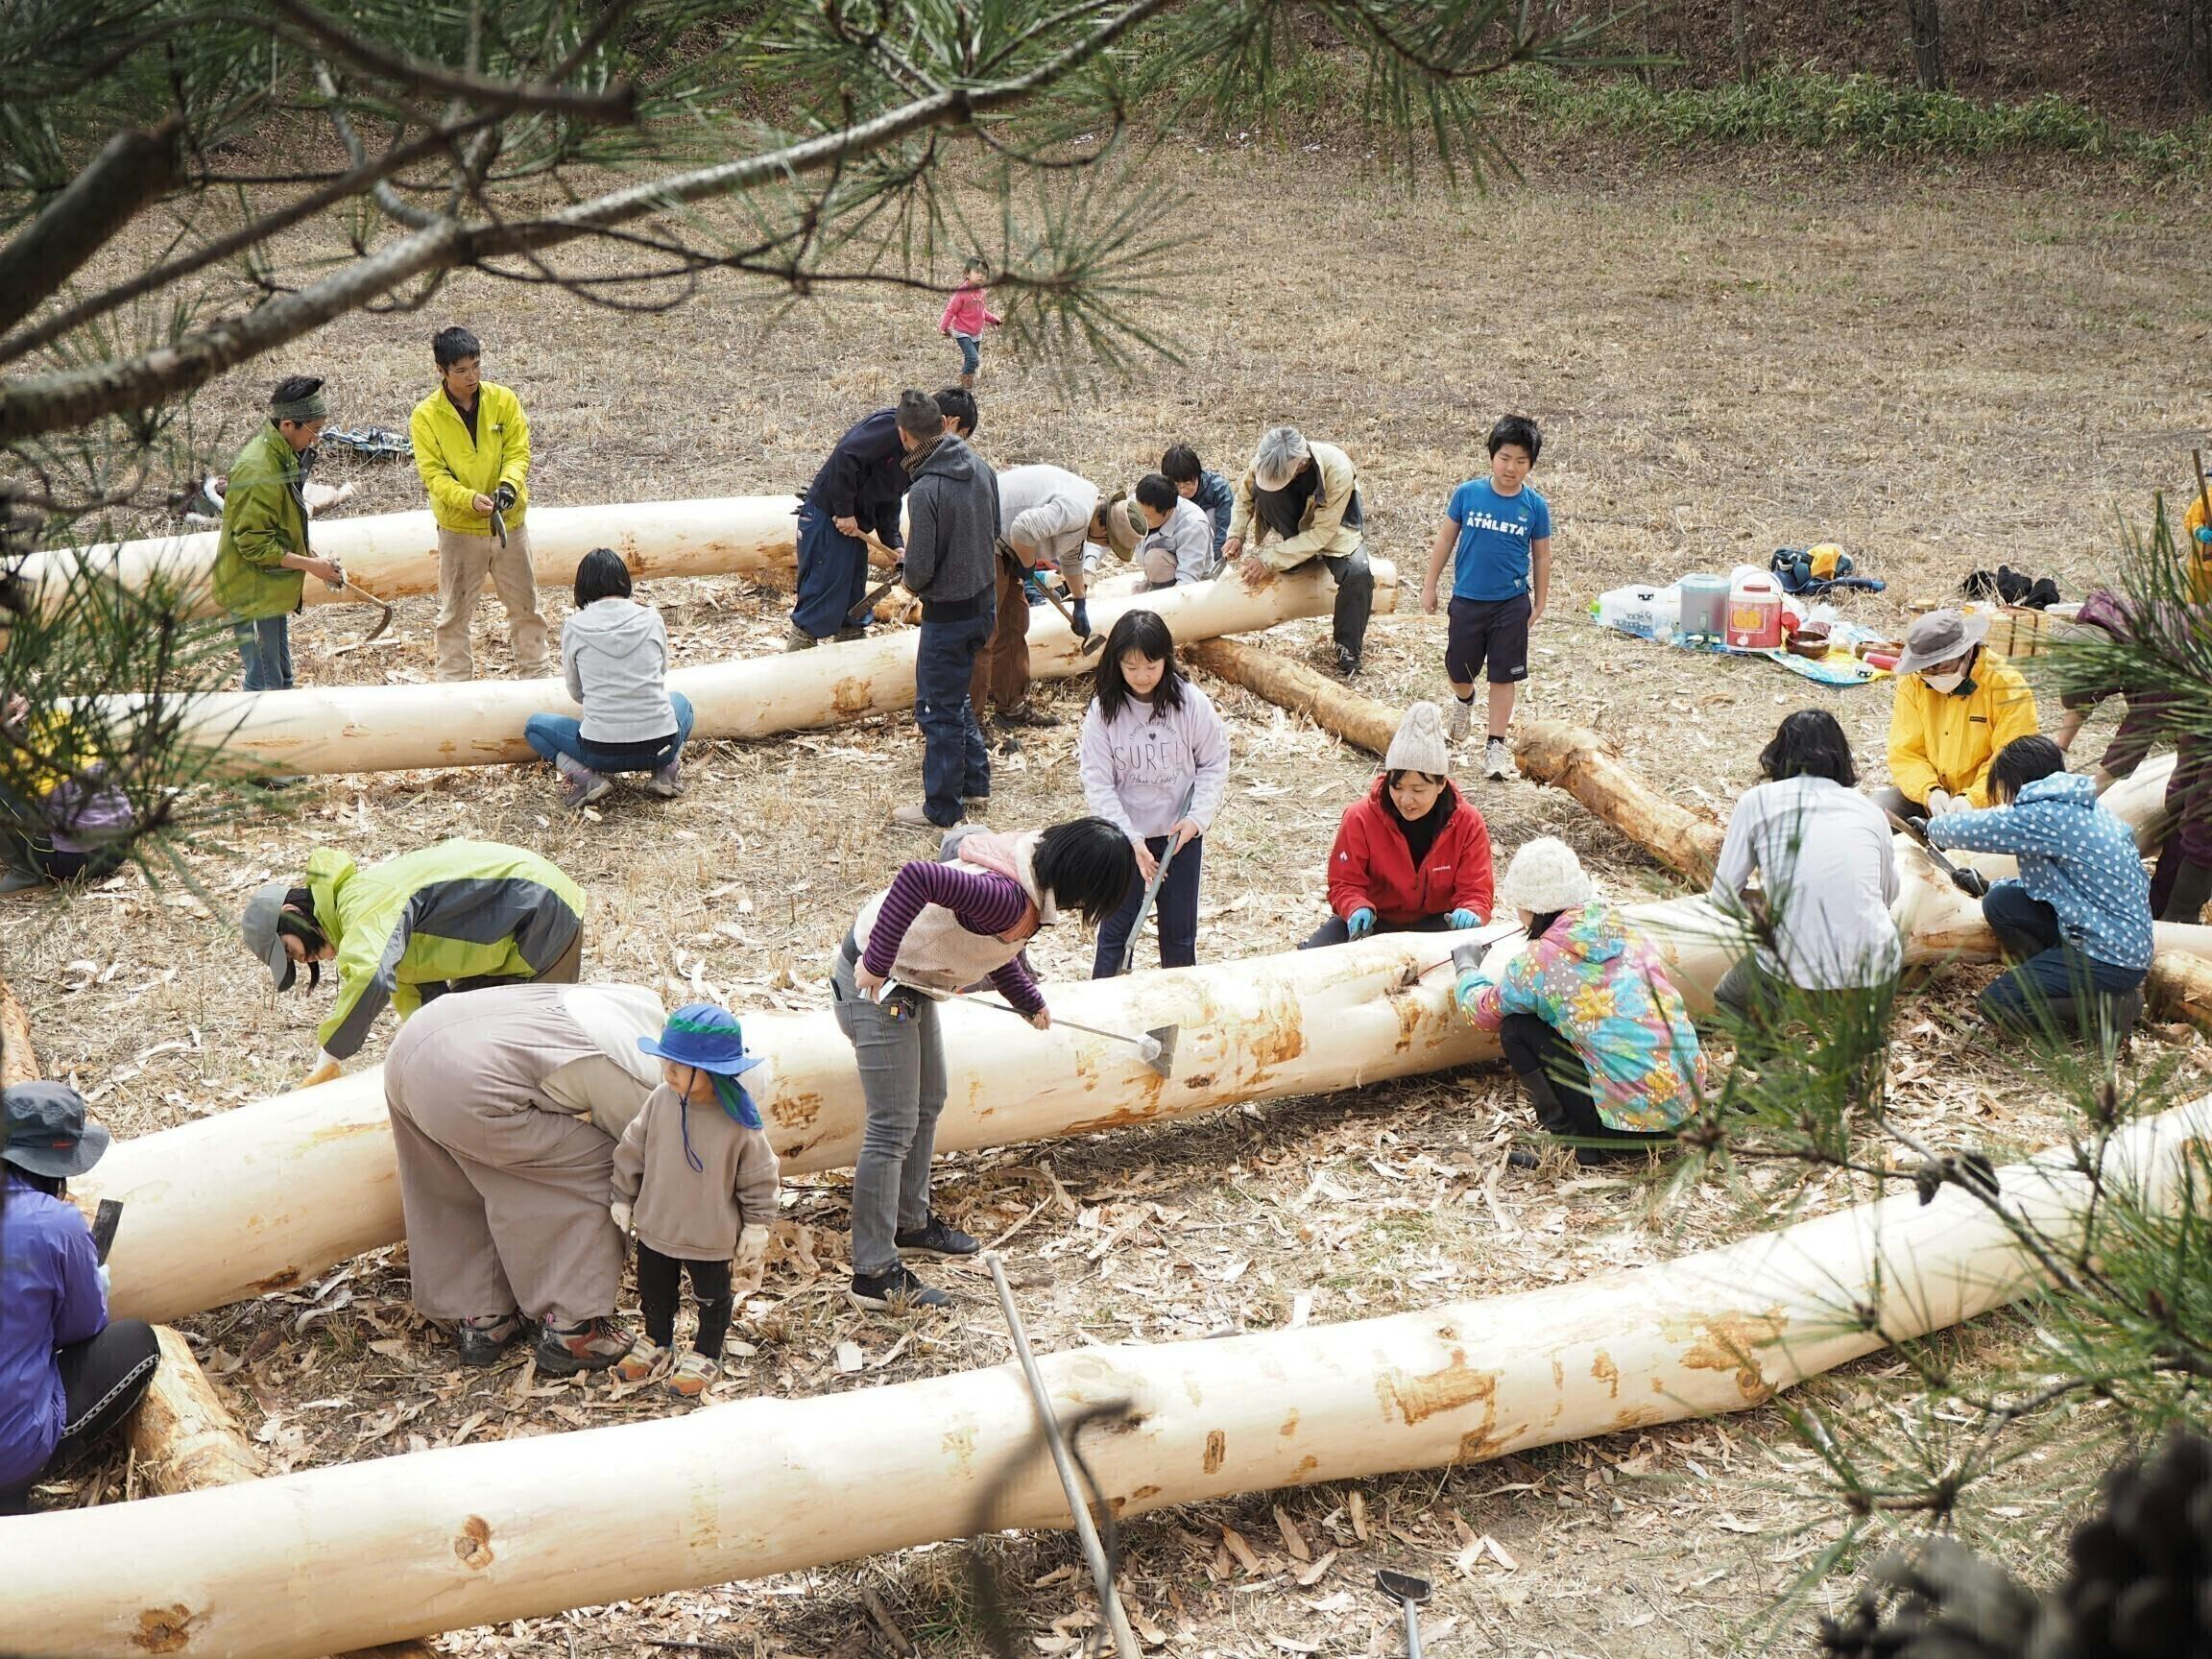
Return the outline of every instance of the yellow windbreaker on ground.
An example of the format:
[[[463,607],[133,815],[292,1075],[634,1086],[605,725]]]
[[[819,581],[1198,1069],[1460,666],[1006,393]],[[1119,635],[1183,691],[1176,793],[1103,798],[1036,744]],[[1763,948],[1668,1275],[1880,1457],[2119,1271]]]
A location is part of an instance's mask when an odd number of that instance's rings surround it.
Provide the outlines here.
[[[1992,805],[1988,792],[1989,767],[1996,754],[2013,739],[2037,733],[2038,718],[2032,689],[2009,661],[1984,647],[1976,657],[1968,685],[1952,693],[1937,692],[1915,673],[1898,677],[1887,748],[1890,781],[1909,800],[1925,803],[1934,787],[1966,798],[1976,809]]]
[[[2197,533],[2206,525],[2204,494],[2200,493],[2191,498],[2184,518],[2184,531],[2181,547],[2191,596],[2200,604],[2212,603],[2212,545],[2198,540]]]
[[[501,481],[515,486],[517,505],[503,517],[509,529],[521,523],[528,499],[526,477],[531,458],[529,428],[518,398],[511,390],[486,381],[478,389],[475,438],[442,386],[416,406],[409,421],[414,455],[440,527],[479,535],[490,535],[490,516],[473,510],[473,496],[493,494]]]

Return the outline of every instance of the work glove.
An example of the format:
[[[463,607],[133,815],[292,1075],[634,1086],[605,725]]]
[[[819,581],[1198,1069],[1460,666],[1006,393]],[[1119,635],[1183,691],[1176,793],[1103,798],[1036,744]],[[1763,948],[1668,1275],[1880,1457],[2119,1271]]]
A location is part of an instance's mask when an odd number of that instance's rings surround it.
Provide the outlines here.
[[[1460,974],[1480,969],[1483,948],[1479,945],[1469,943],[1455,947],[1451,953],[1451,963]]]
[[[503,515],[513,509],[518,498],[517,492],[512,483],[503,481],[496,487],[493,496],[494,510]]]
[[[1346,919],[1349,937],[1356,940],[1363,937],[1374,928],[1377,919],[1376,912],[1370,907],[1362,906],[1358,908]]]
[[[619,1234],[628,1237],[632,1230],[633,1207],[629,1203],[618,1200],[610,1203],[609,1214]]]
[[[739,1298],[759,1290],[763,1278],[765,1259],[771,1236],[771,1228],[764,1224],[746,1224],[741,1230],[731,1263],[733,1295]]]
[[[1929,790],[1927,805],[1931,821],[1957,809],[1956,798],[1939,786]]]
[[[95,1271],[104,1298],[111,1292],[111,1275],[108,1263],[98,1263]]]
[[[1481,919],[1469,908],[1459,907],[1451,911],[1447,919],[1450,929],[1462,930],[1475,927],[1481,925]]]
[[[1092,633],[1086,599],[1078,598],[1073,601],[1071,612],[1071,625],[1074,633],[1079,637],[1087,637]]]
[[[341,1073],[341,1061],[323,1050],[319,1055],[319,1063],[301,1081],[298,1087],[306,1088],[317,1086],[336,1079]]]

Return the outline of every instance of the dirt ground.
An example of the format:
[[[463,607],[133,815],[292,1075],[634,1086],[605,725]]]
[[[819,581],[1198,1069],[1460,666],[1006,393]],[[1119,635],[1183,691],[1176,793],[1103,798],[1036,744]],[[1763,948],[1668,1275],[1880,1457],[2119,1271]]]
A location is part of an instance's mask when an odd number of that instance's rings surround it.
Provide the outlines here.
[[[1364,689],[1393,705],[1441,693],[1441,620],[1417,613],[1418,572],[1451,487],[1481,469],[1479,434],[1508,409],[1538,418],[1556,532],[1554,588],[1523,712],[1590,724],[1675,797],[1722,814],[1782,713],[1831,707],[1879,778],[1887,690],[1826,691],[1762,662],[1697,659],[1596,630],[1583,612],[1602,589],[1834,539],[1891,587],[1844,612],[1886,627],[2001,559],[2080,592],[2111,560],[2115,519],[2179,487],[2206,422],[2200,204],[1997,176],[1549,165],[1480,199],[1336,178],[1334,157],[1233,154],[1184,173],[1204,234],[1180,247],[1153,315],[1184,354],[1123,384],[986,347],[979,447],[1000,466],[1042,459],[1130,483],[1176,438],[1226,471],[1279,420],[1348,448],[1361,467],[1374,551],[1400,565],[1400,612],[1375,623]],[[541,768],[328,778],[197,862],[215,907],[127,876],[82,896],[6,907],[0,940],[51,1073],[72,1077],[119,1134],[140,1134],[288,1088],[309,1065],[321,998],[268,998],[234,942],[235,903],[322,842],[369,860],[453,833],[509,840],[553,856],[593,895],[588,974],[754,1006],[818,1004],[827,956],[858,905],[919,843],[882,823],[917,788],[919,741],[905,719],[771,741],[699,745],[681,802],[618,795],[576,822]],[[1337,1320],[1581,1277],[1721,1241],[1766,1222],[1760,1184],[1657,1204],[1647,1182],[1545,1167],[1492,1175],[1526,1111],[1502,1071],[1484,1070],[1224,1112],[1191,1122],[945,1160],[941,1208],[1004,1251],[1040,1348]],[[1428,1644],[1439,1653],[1696,1655],[1744,1640],[1822,1537],[1780,1418],[1763,1410],[1460,1469],[1208,1503],[1142,1520],[1127,1533],[1126,1582],[1165,1651],[1196,1659],[1396,1653],[1395,1611],[1370,1588],[1378,1564],[1433,1575]],[[208,398],[240,411],[279,373],[327,373],[340,423],[398,425],[430,383],[429,332],[458,320],[485,337],[487,375],[520,391],[533,422],[538,504],[799,490],[850,421],[957,367],[927,301],[899,297],[783,309],[722,286],[668,316],[612,316],[561,292],[468,278],[423,317],[353,318]],[[206,1314],[186,1328],[251,1432],[289,1468],[666,1412],[657,1393],[452,1369],[409,1310],[404,1261],[386,1250],[295,1293]],[[449,1653],[845,1655],[890,1650],[874,1607],[933,1655],[978,1651],[956,1545],[441,1638]],[[1373,777],[1374,762],[1234,687],[1209,685],[1235,729],[1231,791],[1208,845],[1202,960],[1288,948],[1324,914],[1322,865],[1337,812]],[[854,1389],[1007,1359],[987,1278],[953,1270],[954,1316],[912,1331],[844,1308],[845,1175],[793,1180],[784,1214],[812,1234],[821,1275],[781,1268],[741,1316],[719,1399]],[[1961,974],[1911,999],[1902,1110],[2006,1150],[2053,1137],[2058,1102],[2006,1064],[1964,1016]],[[1460,774],[1503,856],[1536,833],[1564,834],[1620,896],[1674,891],[1665,875],[1561,794],[1479,779],[1471,751]],[[687,663],[778,650],[785,602],[733,579],[652,589]],[[991,1546],[1036,1652],[1074,1650],[1092,1604],[1070,1539],[1036,1534]],[[1087,690],[1069,683],[1041,695],[1065,723],[999,761],[994,822],[1030,827],[1080,809],[1072,744]],[[301,681],[428,679],[430,601],[403,603],[394,646],[332,661],[361,617],[323,608],[294,625]],[[369,513],[419,505],[411,469],[332,462]],[[132,1473],[116,1461],[48,1496],[60,1503],[121,1497]],[[1817,1387],[1867,1407],[1895,1369],[1876,1360]],[[1055,979],[1086,973],[1090,946],[1065,929],[1037,953]],[[478,616],[479,671],[506,671],[505,633],[491,600]],[[1281,627],[1266,643],[1318,661],[1325,621]]]

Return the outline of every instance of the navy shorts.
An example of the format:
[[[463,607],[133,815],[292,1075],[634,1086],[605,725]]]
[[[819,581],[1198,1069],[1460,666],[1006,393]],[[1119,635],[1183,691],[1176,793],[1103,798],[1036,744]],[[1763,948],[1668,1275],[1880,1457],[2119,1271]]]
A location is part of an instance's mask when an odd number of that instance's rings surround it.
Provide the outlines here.
[[[1446,667],[1448,678],[1455,684],[1472,684],[1487,662],[1491,685],[1514,684],[1526,679],[1527,672],[1527,643],[1532,602],[1528,594],[1497,601],[1478,601],[1455,596],[1450,600]]]

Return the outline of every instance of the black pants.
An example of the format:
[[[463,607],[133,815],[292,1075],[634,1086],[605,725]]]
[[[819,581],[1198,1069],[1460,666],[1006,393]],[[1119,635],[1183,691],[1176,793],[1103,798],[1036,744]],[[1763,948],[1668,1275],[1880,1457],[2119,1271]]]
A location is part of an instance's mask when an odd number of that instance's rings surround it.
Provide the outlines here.
[[[141,1319],[115,1320],[90,1339],[60,1348],[55,1353],[65,1399],[63,1431],[45,1466],[27,1482],[0,1490],[0,1514],[22,1513],[27,1508],[30,1487],[57,1473],[121,1423],[142,1397],[158,1363],[159,1353],[153,1328]]]
[[[1330,947],[1348,943],[1351,937],[1348,924],[1343,917],[1333,914],[1297,947],[1302,950]],[[1379,918],[1366,937],[1400,932],[1437,932],[1449,930],[1449,915],[1440,914],[1403,924],[1394,923]]]
[[[1501,1046],[1507,1062],[1528,1094],[1541,1127],[1551,1134],[1581,1142],[1599,1142],[1613,1144],[1577,1147],[1578,1161],[1587,1164],[1639,1153],[1653,1143],[1676,1140],[1673,1131],[1627,1131],[1606,1125],[1599,1113],[1589,1084],[1587,1067],[1561,1031],[1530,1014],[1507,1014],[1500,1026]]]
[[[720,1360],[733,1309],[731,1261],[726,1259],[708,1261],[683,1260],[664,1256],[639,1240],[637,1247],[637,1274],[647,1338],[663,1348],[674,1345],[674,1326],[682,1277],[687,1270],[693,1294],[698,1303],[698,1321],[694,1348],[710,1358]]]

